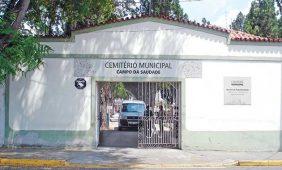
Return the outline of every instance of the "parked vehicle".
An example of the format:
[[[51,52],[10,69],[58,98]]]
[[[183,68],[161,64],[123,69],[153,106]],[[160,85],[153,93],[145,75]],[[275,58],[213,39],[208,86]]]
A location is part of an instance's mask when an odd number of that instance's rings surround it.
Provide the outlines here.
[[[122,128],[126,128],[137,127],[138,125],[138,121],[139,117],[144,116],[145,112],[145,105],[144,101],[134,100],[124,100],[122,104],[122,110],[119,117],[119,124],[118,126],[119,130],[122,130]]]

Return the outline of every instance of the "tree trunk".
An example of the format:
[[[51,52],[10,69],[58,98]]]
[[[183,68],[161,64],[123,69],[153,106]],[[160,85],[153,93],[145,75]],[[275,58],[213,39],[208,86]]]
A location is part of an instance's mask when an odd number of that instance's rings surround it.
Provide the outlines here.
[[[66,22],[65,27],[65,34],[64,32],[65,35],[70,37],[71,35],[71,23],[70,22]]]
[[[22,0],[18,2],[15,0],[11,0],[6,9],[3,17],[6,22],[7,22],[7,26],[12,26],[13,29],[18,30],[20,27],[21,23],[24,18],[30,2],[30,0]],[[9,36],[0,36],[0,50],[3,50],[9,44],[7,41],[10,37],[12,35],[7,35]],[[11,18],[9,17],[12,13],[16,13],[16,17],[17,16],[15,21],[11,21]]]
[[[108,129],[107,123],[108,119],[107,118],[109,117],[106,115],[110,113],[107,113],[107,106],[109,105],[111,96],[111,92],[110,89],[111,91],[110,85],[107,81],[102,87],[102,92],[101,97],[102,103],[103,101],[101,108],[101,130],[105,130]]]
[[[22,22],[24,18],[30,2],[30,0],[24,0],[20,1],[21,5],[20,3],[20,8],[15,21],[13,22],[12,27],[12,28],[16,30],[20,28],[21,24],[21,22]]]

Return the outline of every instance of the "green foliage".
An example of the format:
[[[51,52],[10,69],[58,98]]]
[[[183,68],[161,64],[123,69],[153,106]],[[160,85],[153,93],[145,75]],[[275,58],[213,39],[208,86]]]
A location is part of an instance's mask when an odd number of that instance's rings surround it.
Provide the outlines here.
[[[235,20],[232,21],[230,28],[234,30],[243,31],[244,31],[244,27],[245,17],[242,12],[239,12]]]
[[[114,87],[113,92],[113,94],[114,98],[118,98],[125,99],[128,97],[128,94],[124,85],[122,82],[117,83]]]
[[[174,18],[182,18],[184,14],[183,15],[183,10],[180,5],[179,2],[179,0],[169,0],[163,1],[155,0],[151,0],[152,4],[151,12],[156,15],[163,15],[170,16]]]
[[[278,8],[279,14],[278,26],[279,30],[279,37],[282,37],[282,0],[276,0],[276,4]]]
[[[282,32],[281,5],[282,1],[280,0],[253,0],[251,7],[247,15],[245,16],[240,12],[237,16],[235,20],[231,23],[230,28],[236,30],[243,31],[252,34],[264,37],[271,37],[273,38],[282,37]],[[279,11],[278,13],[275,8],[275,2],[277,6]]]
[[[136,7],[136,3],[135,0],[126,0],[125,3],[120,3],[112,0],[65,0],[30,0],[29,7],[24,13],[26,13],[24,20],[19,22],[22,24],[24,23],[32,29],[24,30],[23,27],[19,30],[12,29],[12,24],[18,16],[18,11],[22,11],[19,7],[22,1],[3,0],[3,3],[0,3],[0,17],[1,21],[0,26],[0,82],[3,82],[6,77],[10,75],[15,75],[19,73],[24,73],[28,71],[33,70],[43,64],[42,57],[51,51],[50,47],[40,44],[36,37],[31,35],[70,35],[71,30],[78,28],[85,27],[102,23],[113,17],[124,17],[130,15],[150,14],[161,15],[166,15],[175,18],[184,18],[188,19],[188,15],[184,14],[178,0],[168,0],[164,1],[154,0],[140,0],[139,6]],[[127,96],[127,92],[124,88],[123,84],[118,84],[117,87],[116,95],[123,97]],[[118,8],[122,4],[121,13],[118,12]]]
[[[282,37],[282,15],[278,21],[279,33],[279,37]]]
[[[274,0],[256,0],[252,2],[250,10],[246,17],[246,19],[244,25],[244,31],[245,31],[252,34],[265,37],[278,37],[278,29],[279,31],[277,17],[275,10]]]
[[[184,13],[182,8],[179,2],[179,0],[167,0],[163,1],[157,0],[137,0],[139,1],[133,0],[127,0],[123,1],[115,1],[116,10],[115,11],[116,17],[122,18],[123,17],[133,16],[140,15],[162,15],[169,16],[176,19],[188,19],[188,14]]]
[[[0,84],[4,83],[4,80],[10,75],[14,76],[19,73],[25,73],[29,71],[33,70],[39,67],[43,62],[42,57],[50,52],[51,48],[48,46],[40,44],[36,37],[30,36],[24,36],[17,30],[12,29],[11,26],[7,26],[8,24],[2,19],[0,19],[0,36],[2,45],[0,47]]]
[[[31,35],[66,35],[70,34],[71,30],[77,27],[80,27],[98,24],[107,20],[112,17],[115,9],[115,7],[112,0],[80,0],[76,1],[72,0],[30,0],[29,7],[26,12],[26,16],[23,22],[32,28],[28,30],[21,29],[17,30],[12,29],[11,25],[15,20],[17,15],[18,7],[21,1],[15,1],[5,0],[1,3],[0,16],[1,21],[0,26],[0,44],[1,42],[0,51],[0,82],[2,83],[7,76],[11,75],[15,75],[19,73],[24,73],[28,71],[33,70],[40,66],[43,62],[42,57],[51,51],[50,47],[40,44],[37,38]]]
[[[279,10],[280,16],[282,15],[282,0],[276,0],[276,3]]]
[[[206,18],[202,18],[202,24],[205,25],[210,25],[210,20],[209,22]]]
[[[142,0],[138,1],[134,0],[119,1],[107,0],[60,0],[30,0],[30,5],[24,22],[28,25],[34,30],[35,30],[35,34],[40,35],[48,36],[57,35],[69,36],[72,30],[77,28],[86,27],[99,24],[104,22],[112,18],[119,18],[143,14],[147,14],[164,15],[169,16],[173,18],[181,18],[188,19],[188,15],[184,13],[179,3],[179,0],[168,0],[164,1],[154,0]]]
[[[70,0],[56,0],[58,1],[50,0],[31,0],[29,9],[27,13],[26,23],[37,31],[37,34],[44,35],[66,35],[70,33],[71,29],[74,29],[78,27],[82,27],[91,25],[95,25],[104,22],[114,16],[115,6],[112,0],[76,0],[78,1]]]

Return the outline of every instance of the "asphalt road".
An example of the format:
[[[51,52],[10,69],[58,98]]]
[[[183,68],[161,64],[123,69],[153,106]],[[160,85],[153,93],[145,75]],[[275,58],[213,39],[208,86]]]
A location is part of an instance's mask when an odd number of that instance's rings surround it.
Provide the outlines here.
[[[195,168],[186,168],[184,169],[191,170],[282,170],[282,167],[277,167],[273,166],[271,167],[222,167],[218,168],[210,167],[205,168],[201,167]],[[4,170],[52,170],[50,169],[59,170],[72,170],[72,168],[32,168],[14,167],[0,167],[1,170],[3,169]],[[86,168],[79,168],[79,170],[89,170]],[[73,168],[73,170],[78,170],[78,168]],[[157,170],[155,168],[151,170]],[[105,169],[100,169],[103,170],[107,170]],[[113,169],[115,169],[114,167]]]

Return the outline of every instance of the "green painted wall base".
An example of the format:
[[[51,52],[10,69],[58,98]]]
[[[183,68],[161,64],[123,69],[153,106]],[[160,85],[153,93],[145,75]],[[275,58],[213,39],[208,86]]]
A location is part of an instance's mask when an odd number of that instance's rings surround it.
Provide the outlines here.
[[[64,146],[62,147],[68,146],[89,147],[95,147],[96,145],[94,138],[93,131],[78,132],[70,131],[14,131],[10,130],[6,140],[5,143],[6,146],[46,146],[57,147]]]
[[[244,131],[240,132],[236,131],[226,132],[216,131],[218,132],[196,131],[184,131],[182,134],[182,150],[209,150],[232,151],[282,151],[282,131]],[[15,132],[11,133],[6,142],[6,146],[20,146],[24,145],[37,146],[56,146],[54,147],[63,146],[73,146],[88,147],[95,148],[96,144],[93,136],[88,132],[80,132],[46,131],[42,131],[38,132],[34,131],[28,131],[24,132]]]
[[[235,151],[282,151],[282,131],[232,131],[228,132],[220,131],[213,132],[201,131],[187,131],[187,130],[182,133],[182,148],[192,150],[212,150]]]

